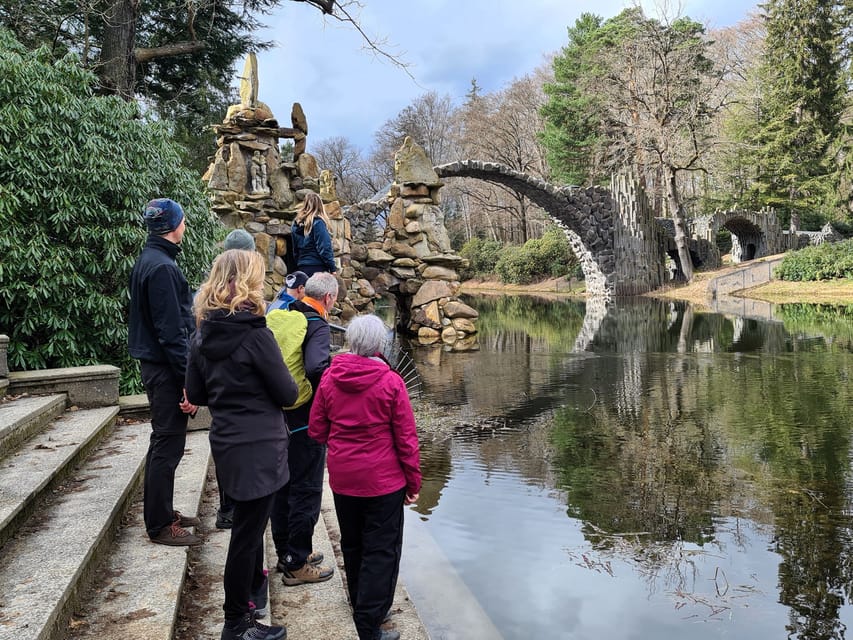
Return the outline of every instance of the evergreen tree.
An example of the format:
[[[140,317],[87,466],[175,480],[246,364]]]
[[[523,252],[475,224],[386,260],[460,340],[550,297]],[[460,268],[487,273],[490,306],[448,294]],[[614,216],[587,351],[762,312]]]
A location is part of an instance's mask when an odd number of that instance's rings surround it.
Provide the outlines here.
[[[46,47],[31,52],[0,28],[0,228],[0,332],[10,335],[9,362],[14,370],[107,363],[122,367],[122,389],[126,394],[137,386],[136,365],[127,352],[127,314],[129,273],[147,235],[140,215],[146,202],[153,197],[170,197],[182,204],[189,221],[179,261],[192,286],[197,286],[211,263],[220,226],[210,212],[201,181],[194,173],[182,168],[180,147],[172,141],[173,132],[164,122],[152,122],[141,116],[136,103],[94,94],[97,81],[72,54],[57,61]]]
[[[597,38],[602,25],[602,18],[589,13],[583,13],[573,27],[568,27],[569,42],[553,60],[555,80],[544,87],[548,99],[542,110],[546,125],[540,138],[547,151],[547,159],[556,180],[569,184],[588,185],[599,182],[605,177],[596,161],[600,136],[601,107],[597,97],[585,91],[582,86],[595,72],[594,58],[598,51]]]
[[[775,206],[785,222],[792,213],[799,214],[804,223],[818,224],[831,210],[840,178],[837,152],[833,154],[833,144],[839,139],[845,96],[844,58],[842,54],[843,11],[836,0],[769,0],[764,6],[767,30],[762,64],[759,71],[764,93],[758,127],[751,139],[757,171],[753,189],[758,204]]]
[[[139,99],[162,119],[171,119],[177,123],[174,134],[189,150],[188,163],[200,172],[207,164],[206,157],[213,145],[208,124],[221,120],[228,105],[234,103],[230,88],[236,63],[249,52],[263,50],[272,45],[257,38],[261,17],[286,2],[304,2],[331,19],[352,25],[363,38],[368,49],[405,70],[407,66],[384,49],[381,41],[372,39],[360,26],[354,13],[360,5],[358,0],[147,0],[51,0],[47,2],[0,0],[0,26],[10,29],[18,40],[30,49],[45,45],[57,60],[69,52],[78,54],[80,63],[98,75],[100,92],[116,94],[128,100]]]

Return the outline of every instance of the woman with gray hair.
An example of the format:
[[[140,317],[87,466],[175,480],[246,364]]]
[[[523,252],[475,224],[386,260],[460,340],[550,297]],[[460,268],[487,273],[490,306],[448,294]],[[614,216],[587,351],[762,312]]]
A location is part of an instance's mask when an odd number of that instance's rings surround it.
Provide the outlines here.
[[[387,339],[387,330],[381,319],[372,315],[356,317],[345,331],[351,352],[336,356],[323,376],[316,392],[309,420],[309,436],[328,447],[327,465],[341,534],[341,544],[353,616],[360,640],[397,640],[399,632],[379,629],[392,604],[402,547],[403,505],[416,502],[421,485],[418,437],[413,413],[404,381],[385,361],[381,353]]]

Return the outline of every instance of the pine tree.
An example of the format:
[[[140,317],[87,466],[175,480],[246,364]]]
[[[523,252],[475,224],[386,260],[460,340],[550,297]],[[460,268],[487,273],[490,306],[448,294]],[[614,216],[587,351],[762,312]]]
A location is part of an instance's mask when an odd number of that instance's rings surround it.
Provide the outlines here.
[[[774,206],[784,222],[796,212],[806,224],[819,224],[830,211],[840,177],[836,154],[831,151],[840,134],[845,92],[842,46],[842,10],[836,0],[770,0],[763,6],[767,29],[763,61],[759,70],[764,96],[757,129],[749,142],[755,150],[756,177],[753,187],[757,204]]]
[[[596,43],[598,33],[602,26],[602,18],[590,13],[583,13],[573,27],[568,27],[569,42],[553,60],[555,81],[544,86],[548,100],[541,111],[546,121],[541,140],[547,151],[547,159],[555,178],[568,184],[589,185],[601,181],[604,177],[596,162],[599,139],[600,107],[595,96],[589,94],[581,86],[594,72],[593,60],[598,50]]]

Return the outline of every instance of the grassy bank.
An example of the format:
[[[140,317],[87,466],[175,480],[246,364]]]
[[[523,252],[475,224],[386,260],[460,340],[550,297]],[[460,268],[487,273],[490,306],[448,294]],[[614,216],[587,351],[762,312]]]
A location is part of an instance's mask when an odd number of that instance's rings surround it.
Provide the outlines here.
[[[795,282],[776,280],[751,288],[736,292],[732,295],[779,304],[790,303],[835,304],[853,304],[853,280],[839,279],[828,281]],[[730,265],[716,270],[699,272],[695,274],[693,281],[688,284],[668,287],[646,294],[651,297],[686,300],[700,307],[705,306],[708,299],[707,289],[710,281],[741,269],[745,265]],[[770,256],[760,260],[769,260],[779,256]]]
[[[463,292],[472,293],[488,293],[509,294],[513,293],[530,294],[552,294],[564,296],[574,296],[581,297],[585,295],[585,282],[562,277],[560,278],[553,278],[526,285],[514,284],[504,284],[498,279],[477,278],[465,281],[462,285]]]
[[[853,280],[841,280],[810,282],[773,281],[755,288],[745,290],[739,294],[751,298],[776,303],[786,303],[795,302],[821,304],[853,304]]]

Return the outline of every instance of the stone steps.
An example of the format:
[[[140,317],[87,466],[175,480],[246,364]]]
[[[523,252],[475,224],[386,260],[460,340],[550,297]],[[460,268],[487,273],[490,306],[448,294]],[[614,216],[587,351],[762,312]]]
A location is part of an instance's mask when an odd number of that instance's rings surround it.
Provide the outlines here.
[[[0,458],[4,457],[14,450],[24,441],[42,429],[65,410],[67,398],[65,394],[54,394],[45,396],[27,396],[3,402],[0,406]]]
[[[110,405],[88,409],[66,408],[69,394],[63,388],[75,384],[73,370],[63,370],[64,380],[51,383],[59,393],[39,397],[26,395],[0,403],[0,436],[6,450],[0,464],[0,640],[77,640],[116,638],[135,640],[217,640],[222,626],[222,576],[230,532],[214,529],[218,497],[206,431],[188,433],[186,451],[176,476],[175,508],[203,520],[198,532],[205,544],[190,549],[151,544],[142,521],[141,483],[151,424],[137,419],[116,418],[120,403],[102,399]],[[275,553],[268,533],[267,546],[270,583],[271,621],[288,625],[290,638],[311,637],[346,640],[357,638],[342,580],[333,503],[327,485],[321,518],[315,530],[315,547],[326,555],[326,563],[337,563],[334,579],[322,584],[284,588],[275,569]],[[427,638],[416,612],[400,584],[401,599],[395,600],[395,621],[408,640]],[[91,368],[83,370],[84,383],[74,391],[75,398],[86,398],[85,380],[93,377]],[[26,375],[29,385],[38,374]],[[16,393],[14,380],[8,390]]]
[[[119,405],[82,410],[70,409],[55,417],[65,406],[65,394],[7,400],[0,407],[0,432],[6,434],[41,429],[0,460],[0,535],[5,542],[0,550],[0,640],[48,640],[72,638],[133,638],[149,640],[171,640],[187,567],[188,548],[154,545],[148,541],[142,519],[141,481],[151,424],[137,421],[115,426]],[[176,475],[175,507],[188,515],[196,514],[210,459],[207,433],[189,433],[185,455]]]
[[[26,520],[16,519],[14,535],[3,547],[0,556],[0,584],[4,585],[0,613],[0,640],[48,640],[65,637],[65,627],[80,594],[87,584],[99,560],[109,549],[116,527],[138,485],[146,449],[147,426],[138,424],[115,428],[62,483],[51,492]],[[21,457],[37,450],[27,447],[32,440],[22,446]],[[29,472],[25,471],[16,476],[23,481]],[[60,419],[57,424],[73,421]],[[103,421],[102,411],[97,421]]]
[[[22,521],[32,512],[38,508],[39,501],[50,495],[50,490],[66,478],[73,469],[93,448],[114,424],[117,406],[86,410],[70,411],[54,419],[38,433],[22,443],[16,452],[6,456],[0,463],[0,545],[8,540]],[[21,403],[20,409],[28,406],[33,412],[28,420],[20,420],[28,425],[27,429],[55,415],[58,401],[64,409],[65,396],[49,396],[38,399],[51,401],[42,403],[26,402],[36,398],[22,399],[9,404]]]
[[[172,640],[184,581],[187,572],[188,555],[196,552],[185,547],[170,547],[151,543],[147,538],[142,513],[142,497],[138,493],[134,499],[107,557],[95,575],[93,582],[62,637],[71,640],[119,638],[126,640]],[[206,432],[188,433],[184,456],[176,472],[174,507],[186,515],[195,515],[198,511],[210,460],[209,444]],[[144,457],[150,426],[146,422],[141,433]],[[206,529],[202,528],[198,535],[207,539]]]

